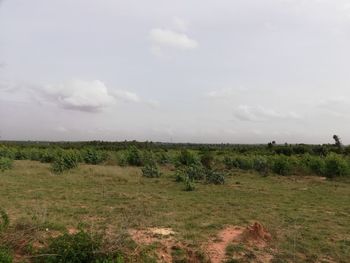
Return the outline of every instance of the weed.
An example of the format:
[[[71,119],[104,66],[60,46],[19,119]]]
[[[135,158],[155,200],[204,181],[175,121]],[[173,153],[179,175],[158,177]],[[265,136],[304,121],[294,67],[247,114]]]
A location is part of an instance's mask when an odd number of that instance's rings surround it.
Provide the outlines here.
[[[52,239],[47,248],[42,249],[40,252],[41,255],[45,255],[47,256],[38,257],[38,262],[57,263],[69,262],[74,263],[93,262],[100,258],[97,257],[99,248],[100,250],[101,243],[99,238],[93,237],[83,231],[78,232],[78,233],[71,235],[67,233],[63,235],[56,238]]]
[[[332,153],[327,156],[325,160],[325,175],[329,178],[330,178],[347,175],[349,174],[349,166],[347,162],[342,158],[339,155],[335,154]]]
[[[13,160],[9,158],[5,157],[0,157],[0,171],[3,171],[11,169],[13,164]]]
[[[11,263],[13,262],[13,258],[11,254],[8,249],[0,247],[0,262],[3,263]]]
[[[225,178],[224,174],[220,173],[220,172],[208,169],[206,171],[205,182],[211,184],[224,184],[225,182]]]
[[[9,218],[7,214],[4,210],[0,208],[0,232],[2,231],[9,226]]]
[[[161,174],[158,167],[155,163],[147,163],[142,169],[142,175],[145,177],[152,178],[156,178],[161,176]]]
[[[56,158],[53,164],[52,163],[52,168],[53,172],[58,173],[63,173],[64,171],[72,169],[77,167],[78,165],[79,158],[75,152],[73,151],[66,151],[57,156]]]

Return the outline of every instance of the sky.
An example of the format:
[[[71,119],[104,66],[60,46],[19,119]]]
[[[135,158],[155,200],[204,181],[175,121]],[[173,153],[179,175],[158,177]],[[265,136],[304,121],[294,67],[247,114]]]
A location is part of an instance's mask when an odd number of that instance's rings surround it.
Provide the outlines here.
[[[350,2],[345,0],[176,0],[121,1],[115,0],[0,0],[0,140],[128,140],[209,143],[266,143],[273,140],[279,143],[330,143],[334,134],[339,135],[346,144],[350,144]]]

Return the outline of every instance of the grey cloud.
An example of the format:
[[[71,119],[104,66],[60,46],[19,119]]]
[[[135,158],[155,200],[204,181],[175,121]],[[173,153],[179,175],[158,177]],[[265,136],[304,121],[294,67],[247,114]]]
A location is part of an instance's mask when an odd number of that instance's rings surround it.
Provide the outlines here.
[[[241,105],[235,109],[233,114],[237,119],[242,121],[259,122],[267,121],[272,120],[279,120],[296,119],[300,119],[300,116],[293,112],[283,113],[281,113],[271,109],[265,108],[261,106],[255,106]]]
[[[134,103],[142,103],[154,107],[157,101],[140,98],[136,93],[121,89],[108,89],[104,83],[99,80],[87,81],[76,79],[61,84],[39,85],[8,83],[0,83],[0,90],[9,93],[18,93],[27,94],[30,98],[43,105],[47,103],[55,104],[61,108],[66,109],[92,113],[101,112],[103,109],[118,103],[118,101]]]

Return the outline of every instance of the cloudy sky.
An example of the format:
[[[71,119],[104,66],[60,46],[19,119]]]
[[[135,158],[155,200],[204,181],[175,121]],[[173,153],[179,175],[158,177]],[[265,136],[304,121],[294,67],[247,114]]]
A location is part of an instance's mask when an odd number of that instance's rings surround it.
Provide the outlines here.
[[[143,140],[185,142],[265,143],[272,140],[291,143],[300,142],[312,143],[331,142],[333,134],[338,134],[345,143],[350,143],[350,4],[348,0],[176,0],[127,0],[0,0],[0,139],[19,140]]]

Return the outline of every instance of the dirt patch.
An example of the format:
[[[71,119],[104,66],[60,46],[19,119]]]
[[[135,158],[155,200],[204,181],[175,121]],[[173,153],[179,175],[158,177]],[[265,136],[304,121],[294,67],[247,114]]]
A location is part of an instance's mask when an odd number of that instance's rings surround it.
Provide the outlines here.
[[[218,233],[216,238],[214,240],[210,241],[206,248],[206,251],[208,255],[208,257],[212,263],[218,263],[222,262],[225,258],[226,252],[226,248],[232,241],[237,240],[238,240],[241,235],[243,234],[244,230],[244,228],[240,227],[235,227],[231,226],[222,230]]]
[[[149,229],[137,230],[129,230],[129,233],[135,242],[140,245],[150,245],[156,243],[160,244],[156,250],[156,253],[160,262],[167,262],[172,263],[171,249],[176,243],[173,237],[175,233],[172,229],[168,228],[147,228]]]
[[[220,263],[228,259],[234,259],[238,261],[243,261],[249,259],[249,261],[258,262],[271,262],[273,256],[265,249],[271,239],[271,235],[260,223],[256,222],[248,227],[231,226],[227,227],[219,232],[216,237],[209,241],[205,248],[205,250],[211,263]]]
[[[157,246],[155,252],[157,256],[159,262],[170,263],[175,261],[179,257],[183,260],[180,262],[188,262],[192,263],[201,262],[197,258],[196,253],[190,248],[184,244],[180,242],[175,239],[175,232],[170,228],[150,228],[146,229],[138,230],[132,229],[128,231],[132,239],[139,245],[147,245],[156,244]]]
[[[256,222],[252,225],[247,227],[242,234],[242,241],[244,241],[253,245],[260,247],[264,247],[268,244],[266,243],[271,240],[271,235],[260,223]]]
[[[79,230],[73,227],[69,227],[71,228],[68,228],[68,234],[73,235],[77,234],[79,231]]]
[[[173,240],[173,237],[174,233],[171,229],[167,228],[147,228],[149,229],[137,230],[129,230],[129,233],[134,241],[138,244],[148,245],[161,241],[163,242]]]

